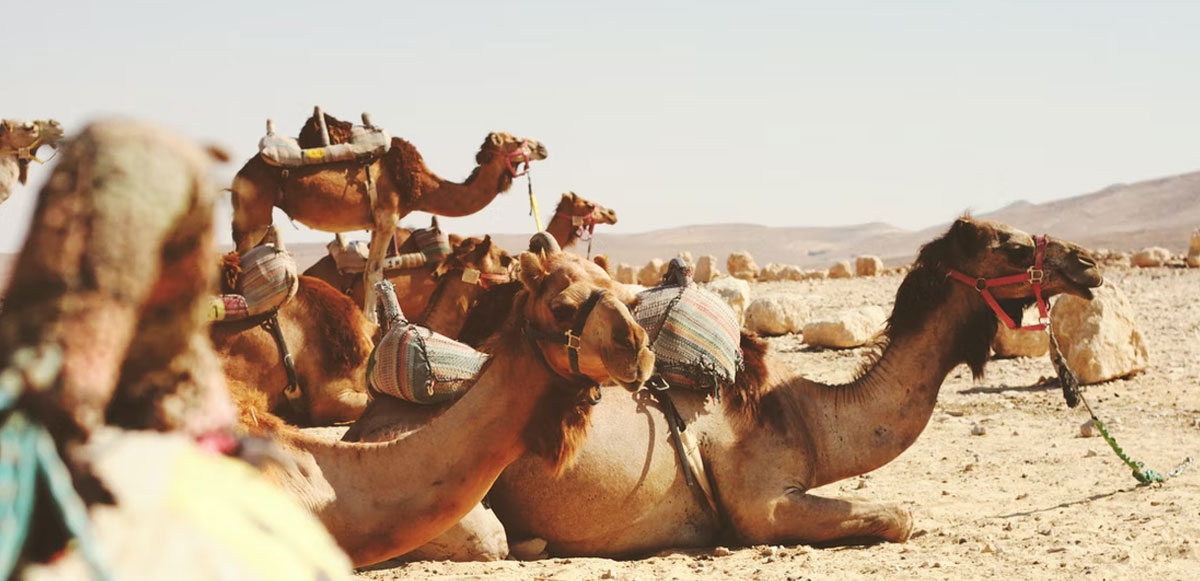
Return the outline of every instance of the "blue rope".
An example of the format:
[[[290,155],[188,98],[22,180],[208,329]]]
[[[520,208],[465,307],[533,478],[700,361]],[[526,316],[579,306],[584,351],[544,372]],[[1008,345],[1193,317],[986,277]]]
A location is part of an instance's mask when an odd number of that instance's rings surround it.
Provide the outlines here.
[[[103,564],[97,544],[89,526],[86,506],[74,488],[69,470],[58,454],[54,440],[48,430],[14,408],[21,393],[28,388],[35,390],[45,389],[58,377],[62,362],[62,352],[55,347],[38,351],[24,347],[13,354],[11,366],[0,372],[0,414],[7,414],[0,424],[0,579],[13,578],[30,529],[39,475],[46,485],[59,510],[66,528],[74,536],[78,548],[91,568],[94,578],[107,581],[112,578]]]

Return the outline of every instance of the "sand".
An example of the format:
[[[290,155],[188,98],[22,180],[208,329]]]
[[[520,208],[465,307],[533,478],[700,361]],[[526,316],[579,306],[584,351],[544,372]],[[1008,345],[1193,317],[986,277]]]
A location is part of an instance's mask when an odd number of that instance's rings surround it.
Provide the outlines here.
[[[1162,485],[1139,486],[1101,438],[1079,436],[1086,412],[1067,409],[1058,387],[1041,384],[1055,373],[1047,359],[993,360],[984,379],[974,382],[964,366],[951,373],[944,384],[932,420],[915,445],[890,464],[874,472],[817,489],[820,494],[908,504],[914,508],[915,534],[907,543],[831,548],[800,546],[764,546],[666,550],[642,559],[622,560],[570,557],[528,562],[466,563],[420,562],[359,572],[360,579],[387,580],[412,579],[843,579],[863,577],[933,579],[1007,578],[1012,579],[1200,579],[1200,466]],[[1167,471],[1188,455],[1200,455],[1200,363],[1195,342],[1200,341],[1200,269],[1110,269],[1105,276],[1129,295],[1150,351],[1151,369],[1132,378],[1086,387],[1086,394],[1128,453],[1159,471]],[[899,276],[882,278],[754,284],[755,295],[787,293],[805,297],[815,313],[873,303],[889,311]],[[772,350],[796,370],[825,381],[843,380],[857,367],[862,351],[807,350],[795,335],[770,339]],[[983,435],[971,435],[975,425],[984,427]]]

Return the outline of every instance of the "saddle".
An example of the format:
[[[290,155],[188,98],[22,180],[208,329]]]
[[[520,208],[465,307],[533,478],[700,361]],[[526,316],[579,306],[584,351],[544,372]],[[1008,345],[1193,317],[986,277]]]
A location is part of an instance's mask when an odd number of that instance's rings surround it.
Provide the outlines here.
[[[219,295],[211,298],[207,313],[209,321],[217,322],[235,321],[266,314],[273,313],[296,294],[299,284],[296,262],[283,246],[276,229],[272,226],[261,244],[240,257],[240,272],[235,293]]]
[[[271,165],[287,168],[294,168],[367,158],[384,154],[390,149],[391,138],[387,131],[372,124],[368,113],[362,113],[363,125],[352,126],[349,142],[330,145],[324,116],[317,107],[316,114],[321,125],[323,146],[312,148],[302,148],[296,138],[275,135],[275,125],[273,120],[267,119],[267,134],[259,141],[259,151],[262,159]]]
[[[411,236],[418,246],[418,252],[400,254],[396,253],[388,256],[383,263],[384,270],[416,268],[437,265],[452,252],[448,235],[435,225],[430,227],[412,231]],[[362,273],[365,269],[369,254],[369,244],[365,241],[346,241],[338,234],[327,246],[328,253],[335,262],[338,271],[342,274]],[[398,252],[398,244],[395,250]]]
[[[370,355],[367,374],[369,385],[373,391],[418,404],[436,404],[456,399],[465,393],[487,360],[489,355],[479,352],[464,344],[407,321],[400,309],[391,283],[385,280],[376,285],[384,313],[381,318],[387,330]]]
[[[690,269],[682,259],[676,258],[670,262],[660,285],[641,292],[633,316],[649,335],[651,349],[656,355],[656,373],[647,384],[660,389],[675,386],[711,392],[719,399],[720,387],[732,384],[743,364],[743,357],[740,346],[740,323],[731,308],[717,295],[696,285],[691,279]]]

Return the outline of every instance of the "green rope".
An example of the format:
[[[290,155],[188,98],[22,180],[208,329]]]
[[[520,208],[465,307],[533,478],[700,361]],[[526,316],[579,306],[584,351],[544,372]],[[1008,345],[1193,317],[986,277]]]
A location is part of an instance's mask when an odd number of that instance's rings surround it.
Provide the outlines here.
[[[86,506],[74,488],[69,470],[58,454],[56,444],[48,430],[15,408],[20,395],[25,389],[44,390],[57,379],[62,363],[62,352],[53,347],[38,351],[31,348],[23,348],[13,353],[11,366],[0,372],[0,498],[0,579],[12,578],[19,564],[22,551],[30,529],[39,476],[55,501],[66,528],[76,540],[77,546],[92,570],[93,578],[107,581],[111,578],[101,560],[98,545],[90,530]]]
[[[1064,395],[1069,407],[1075,407],[1079,402],[1083,403],[1093,423],[1114,452],[1132,471],[1133,477],[1142,485],[1163,482],[1180,474],[1192,464],[1193,459],[1190,455],[1181,463],[1165,475],[1154,470],[1146,468],[1143,462],[1132,459],[1116,441],[1096,415],[1083,394],[1078,379],[1066,364],[1051,327],[1047,325],[1051,351],[1051,359],[1062,386]]]

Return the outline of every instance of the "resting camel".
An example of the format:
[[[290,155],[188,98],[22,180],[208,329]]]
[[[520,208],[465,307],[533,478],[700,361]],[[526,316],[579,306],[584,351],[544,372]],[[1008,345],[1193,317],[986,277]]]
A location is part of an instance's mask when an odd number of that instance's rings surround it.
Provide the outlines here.
[[[791,373],[767,354],[765,343],[747,335],[742,338],[747,367],[717,403],[699,393],[675,390],[673,398],[699,448],[720,514],[712,514],[702,496],[689,491],[668,437],[669,429],[653,398],[606,387],[602,403],[593,410],[591,433],[572,466],[559,477],[530,459],[520,459],[503,472],[488,497],[511,539],[543,538],[551,555],[629,556],[671,547],[710,546],[719,542],[763,543],[842,542],[863,537],[904,542],[912,530],[912,514],[897,506],[816,496],[810,489],[878,469],[910,447],[929,421],[941,383],[952,369],[965,362],[976,376],[981,376],[998,320],[980,291],[947,275],[952,269],[969,275],[968,280],[1025,273],[1036,261],[1035,241],[1028,234],[999,223],[964,218],[955,222],[945,235],[925,245],[899,289],[879,350],[853,382],[828,386]],[[1044,296],[1065,293],[1087,298],[1103,280],[1093,260],[1084,248],[1049,237],[1044,250]],[[1034,299],[1030,284],[1015,284],[988,289],[1014,319]],[[357,424],[364,430],[381,430],[390,423],[386,409],[369,407]]]
[[[244,253],[261,241],[272,218],[272,210],[277,205],[293,219],[315,229],[336,232],[367,229],[372,231],[368,261],[364,273],[364,311],[370,321],[376,322],[375,283],[383,279],[382,266],[387,246],[400,219],[416,210],[442,216],[465,216],[480,211],[500,193],[510,189],[518,164],[547,158],[546,146],[534,140],[515,137],[506,133],[490,133],[476,155],[477,167],[463,183],[450,182],[431,172],[414,146],[403,139],[393,138],[390,149],[381,157],[364,162],[348,161],[284,170],[267,164],[259,154],[250,159],[236,175],[232,183],[233,237],[239,253]],[[346,140],[349,125],[326,116],[332,143]],[[301,133],[301,145],[307,147],[315,145],[310,131]],[[370,194],[368,183],[375,184],[376,194]],[[316,126],[316,120],[311,118],[307,126]]]
[[[0,204],[7,200],[17,183],[26,184],[28,177],[28,166],[31,161],[43,162],[37,156],[39,150],[43,145],[56,149],[65,134],[59,122],[52,120],[21,121],[4,119],[0,121]]]
[[[234,414],[200,315],[214,279],[216,260],[211,221],[216,191],[207,179],[209,160],[195,147],[158,130],[125,121],[92,124],[70,143],[42,193],[8,293],[9,307],[0,318],[0,353],[6,394],[16,382],[18,399],[0,398],[0,418],[7,448],[14,433],[41,439],[40,426],[54,439],[36,455],[5,451],[0,478],[12,493],[9,461],[40,463],[41,483],[16,482],[17,497],[32,493],[35,505],[15,578],[58,579],[103,578],[89,564],[96,553],[109,579],[171,578],[176,579],[350,579],[349,563],[316,520],[244,462],[215,453],[264,449],[233,437]],[[0,578],[10,578],[9,561],[0,557]],[[5,550],[22,542],[5,531]],[[65,499],[67,517],[60,516],[54,499]]]
[[[636,324],[624,303],[634,298],[593,264],[570,254],[526,252],[519,256],[522,290],[517,296],[511,317],[483,349],[492,355],[469,392],[446,413],[407,437],[376,444],[325,442],[273,422],[248,420],[250,428],[272,434],[295,452],[298,468],[278,475],[278,481],[315,512],[356,565],[370,564],[406,553],[435,537],[463,517],[480,501],[502,469],[527,452],[543,461],[552,473],[567,466],[585,435],[590,407],[586,402],[595,383],[612,381],[634,390],[650,376],[654,362],[643,330]],[[572,329],[581,337],[575,356],[550,337],[563,337]]]

